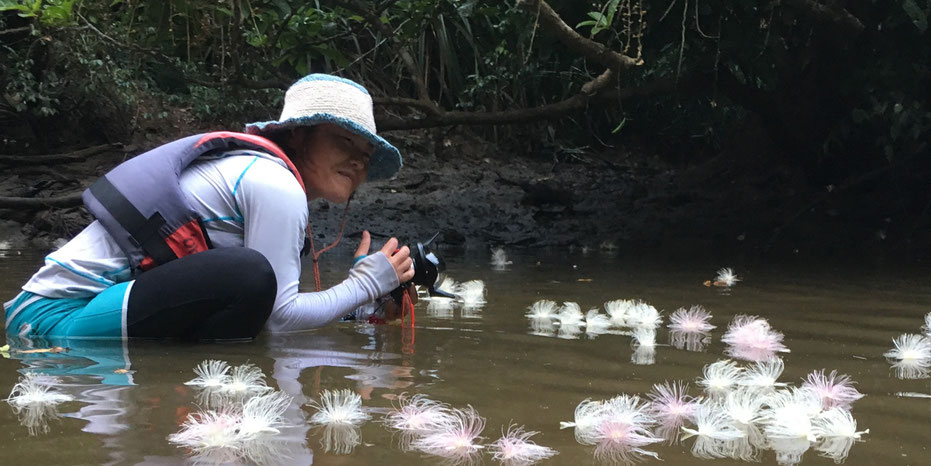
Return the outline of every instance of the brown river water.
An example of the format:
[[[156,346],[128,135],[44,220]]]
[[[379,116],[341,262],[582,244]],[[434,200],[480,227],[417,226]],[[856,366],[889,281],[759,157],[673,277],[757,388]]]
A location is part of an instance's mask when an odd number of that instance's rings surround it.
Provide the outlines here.
[[[531,439],[560,453],[540,464],[607,464],[594,456],[594,447],[577,443],[571,429],[560,430],[560,421],[572,421],[575,407],[585,399],[606,399],[623,393],[645,395],[655,383],[678,380],[692,383],[690,394],[700,394],[695,382],[706,365],[725,358],[721,336],[735,314],[763,316],[786,337],[785,370],[779,380],[797,386],[808,373],[821,368],[850,375],[864,396],[851,409],[859,430],[870,429],[850,450],[845,465],[931,465],[931,379],[900,379],[883,355],[902,333],[918,333],[931,306],[931,280],[927,271],[839,266],[654,262],[601,252],[513,251],[506,271],[492,269],[488,250],[459,252],[447,257],[447,274],[458,281],[484,280],[487,303],[479,310],[430,313],[424,300],[417,305],[415,332],[395,326],[342,323],[302,334],[263,336],[251,343],[193,344],[173,342],[25,341],[37,348],[59,345],[70,349],[65,353],[15,353],[0,361],[0,386],[5,397],[22,374],[30,369],[57,377],[56,389],[75,398],[43,413],[18,413],[4,402],[0,407],[0,464],[181,464],[202,461],[166,440],[197,407],[196,391],[183,383],[194,378],[193,368],[204,359],[221,359],[233,365],[252,363],[264,370],[269,385],[293,397],[275,453],[258,459],[269,464],[377,465],[396,464],[443,464],[445,459],[399,448],[399,438],[379,422],[398,395],[419,393],[459,408],[471,405],[487,420],[482,443],[490,444],[501,436],[501,428],[513,422],[540,433]],[[578,302],[583,312],[618,298],[639,298],[662,310],[665,317],[678,308],[700,304],[713,314],[711,341],[698,352],[668,346],[667,319],[658,332],[653,364],[634,364],[630,336],[607,334],[594,336],[535,332],[524,314],[531,303],[543,299]],[[307,405],[324,391],[346,388],[359,394],[371,419],[352,432],[331,432],[308,423],[315,410]],[[0,299],[8,300],[43,261],[41,252],[0,251]],[[646,456],[645,464],[740,464],[734,459],[703,460],[691,455],[692,440],[648,446],[663,462]],[[702,285],[722,266],[733,266],[742,281],[728,291]],[[324,281],[334,282],[351,259],[338,253],[325,258]],[[812,446],[802,455],[800,464],[833,464]],[[758,460],[763,464],[778,464],[773,451],[762,451]],[[485,449],[474,463],[497,464]],[[308,267],[304,283],[312,283]]]

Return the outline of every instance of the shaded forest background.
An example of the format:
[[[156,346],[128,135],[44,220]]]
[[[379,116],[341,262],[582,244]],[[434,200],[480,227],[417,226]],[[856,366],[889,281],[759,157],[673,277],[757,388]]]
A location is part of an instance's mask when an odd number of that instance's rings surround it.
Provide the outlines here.
[[[751,248],[754,252],[825,251],[837,254],[872,251],[922,258],[931,250],[931,157],[928,146],[931,123],[931,38],[927,32],[931,0],[817,0],[726,1],[714,0],[504,0],[274,0],[132,1],[0,0],[0,165],[13,179],[0,194],[0,217],[27,224],[29,233],[73,234],[80,227],[61,213],[80,204],[76,195],[85,183],[80,171],[64,167],[84,162],[90,171],[179,136],[210,129],[240,129],[243,122],[277,118],[284,89],[307,72],[330,72],[364,83],[375,96],[378,130],[404,146],[409,161],[421,156],[438,160],[489,159],[502,168],[519,160],[577,174],[575,178],[499,174],[498,185],[514,185],[524,192],[523,206],[544,211],[583,221],[587,212],[564,199],[583,187],[621,193],[617,214],[632,225],[617,240],[646,241],[663,248],[656,232],[680,230],[669,239],[689,237],[715,246]],[[605,170],[620,174],[609,182],[631,184],[624,192],[601,189],[590,177]],[[498,237],[498,243],[530,244],[534,241]],[[535,227],[546,235],[544,215]],[[93,159],[109,151],[119,158]]]

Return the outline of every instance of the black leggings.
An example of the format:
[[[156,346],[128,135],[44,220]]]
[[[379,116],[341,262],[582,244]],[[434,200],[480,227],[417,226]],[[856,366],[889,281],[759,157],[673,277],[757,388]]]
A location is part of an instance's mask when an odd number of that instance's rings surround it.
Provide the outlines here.
[[[260,331],[271,312],[277,292],[277,284],[273,269],[266,258],[259,252],[243,247],[213,249],[175,260],[143,273],[137,278],[131,289],[127,306],[127,329],[129,337],[158,338],[177,338],[193,340],[238,339],[254,338]]]

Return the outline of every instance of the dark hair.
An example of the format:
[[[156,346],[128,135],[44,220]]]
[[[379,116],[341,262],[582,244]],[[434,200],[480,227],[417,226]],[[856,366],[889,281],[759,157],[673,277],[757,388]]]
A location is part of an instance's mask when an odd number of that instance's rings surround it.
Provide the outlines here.
[[[261,134],[261,136],[271,141],[281,148],[290,159],[294,161],[297,155],[294,153],[294,149],[290,143],[292,136],[292,129],[300,129],[309,132],[313,131],[317,128],[317,124],[312,126],[302,126],[297,128],[293,128],[277,130]]]

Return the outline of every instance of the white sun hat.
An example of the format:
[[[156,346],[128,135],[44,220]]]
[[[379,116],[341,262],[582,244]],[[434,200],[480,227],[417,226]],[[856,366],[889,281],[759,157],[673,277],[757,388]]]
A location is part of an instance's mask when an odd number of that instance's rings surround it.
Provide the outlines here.
[[[249,123],[245,127],[245,133],[260,135],[301,126],[311,126],[323,123],[335,124],[364,138],[373,144],[374,148],[367,176],[367,180],[381,180],[394,176],[403,164],[401,155],[398,149],[376,134],[372,97],[365,88],[350,80],[327,74],[311,74],[294,83],[286,92],[284,106],[279,120]]]

